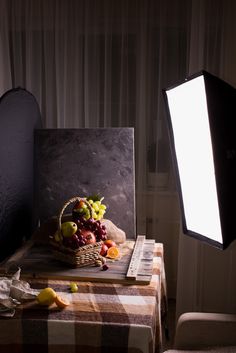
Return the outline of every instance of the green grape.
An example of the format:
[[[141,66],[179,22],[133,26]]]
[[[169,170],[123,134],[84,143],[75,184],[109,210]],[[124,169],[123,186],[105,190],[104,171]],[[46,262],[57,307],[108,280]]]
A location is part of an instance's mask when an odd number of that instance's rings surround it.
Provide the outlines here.
[[[96,213],[94,209],[93,208],[92,206],[92,218],[94,218],[95,220],[96,214]]]
[[[90,211],[87,209],[89,208],[85,209],[85,211],[84,216],[86,220],[90,218]]]
[[[97,195],[93,196],[87,197],[87,199],[92,209],[92,218],[96,219],[94,220],[98,220],[102,219],[106,211],[106,207],[107,208],[105,204],[102,204],[102,199],[103,201],[104,197],[99,197],[99,195]],[[84,218],[87,219],[91,217],[87,215],[88,214],[84,212]]]
[[[98,207],[97,203],[93,203],[92,205],[93,209],[97,212],[99,211],[99,205]]]
[[[97,215],[97,220],[101,220],[103,217],[103,215],[99,213]]]
[[[71,282],[70,285],[70,291],[73,293],[78,292],[78,287],[76,283],[75,282]]]

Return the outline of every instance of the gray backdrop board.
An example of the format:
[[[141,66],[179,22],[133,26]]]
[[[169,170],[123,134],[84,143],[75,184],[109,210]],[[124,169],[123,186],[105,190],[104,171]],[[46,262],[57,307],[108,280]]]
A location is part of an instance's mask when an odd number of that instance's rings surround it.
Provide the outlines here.
[[[37,214],[41,222],[45,221],[49,218],[59,214],[60,210],[65,202],[72,197],[79,196],[83,197],[93,194],[99,194],[105,197],[104,202],[108,207],[105,217],[113,221],[115,224],[126,232],[127,237],[132,238],[136,237],[135,201],[134,142],[134,133],[133,128],[108,128],[88,129],[46,129],[35,131],[35,169]],[[66,213],[70,212],[70,207],[64,212]]]
[[[33,218],[33,194],[34,190],[33,185],[33,166],[34,128],[41,128],[41,118],[38,104],[33,95],[29,92],[20,88],[7,91],[0,99],[0,260],[11,254],[22,244],[22,240],[30,237],[36,227]]]

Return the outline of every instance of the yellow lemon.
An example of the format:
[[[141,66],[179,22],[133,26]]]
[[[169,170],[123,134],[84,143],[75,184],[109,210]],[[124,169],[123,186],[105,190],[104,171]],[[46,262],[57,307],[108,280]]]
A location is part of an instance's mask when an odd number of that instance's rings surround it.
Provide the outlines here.
[[[41,290],[37,297],[37,300],[40,305],[50,306],[51,305],[55,302],[55,299],[57,295],[55,291],[51,288],[48,287]]]

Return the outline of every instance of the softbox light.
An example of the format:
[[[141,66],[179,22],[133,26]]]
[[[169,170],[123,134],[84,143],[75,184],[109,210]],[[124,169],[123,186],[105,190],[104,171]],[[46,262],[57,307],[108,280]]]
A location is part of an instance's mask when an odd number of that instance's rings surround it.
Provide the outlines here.
[[[236,197],[236,90],[229,84],[205,71],[202,71],[169,88],[163,90],[167,111],[167,118],[169,135],[180,202],[182,218],[183,233],[204,241],[224,250],[236,237],[236,209],[235,205]]]

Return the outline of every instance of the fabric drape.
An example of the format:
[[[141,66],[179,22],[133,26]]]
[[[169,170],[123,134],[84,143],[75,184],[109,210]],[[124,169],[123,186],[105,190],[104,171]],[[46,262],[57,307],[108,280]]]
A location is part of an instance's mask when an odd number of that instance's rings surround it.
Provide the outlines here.
[[[230,313],[235,313],[236,307],[235,295],[236,291],[235,279],[236,275],[235,267],[236,251],[236,241],[224,252],[191,238],[187,237],[180,233],[179,242],[178,262],[176,319],[182,312],[193,311],[219,312]],[[202,68],[206,69],[235,87],[236,87],[236,23],[235,19],[236,13],[236,2],[232,0],[220,1],[222,0],[194,0],[192,3],[192,11],[190,27],[190,39],[189,62],[188,72],[191,74]],[[225,118],[227,124],[227,116]]]

